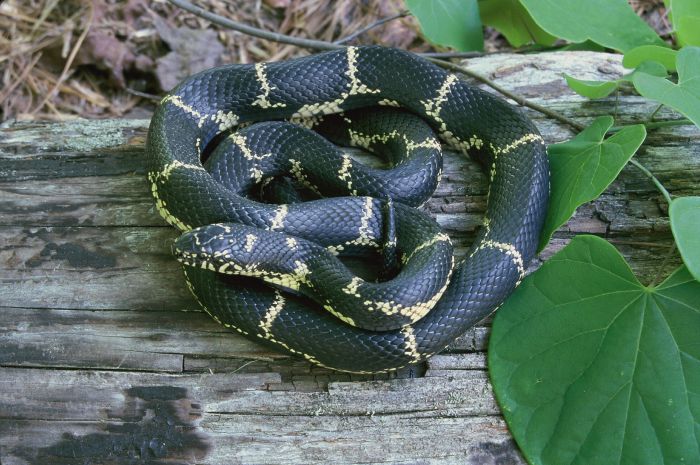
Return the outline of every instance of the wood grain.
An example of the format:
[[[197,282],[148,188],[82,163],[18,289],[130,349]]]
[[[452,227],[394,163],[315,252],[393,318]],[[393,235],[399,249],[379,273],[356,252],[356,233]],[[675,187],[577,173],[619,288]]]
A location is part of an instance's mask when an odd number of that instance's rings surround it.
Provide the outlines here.
[[[483,321],[425,364],[387,375],[361,376],[331,372],[269,350],[225,330],[202,313],[185,288],[181,270],[169,254],[170,244],[177,234],[156,214],[145,178],[143,148],[148,120],[81,121],[58,123],[5,123],[0,129],[0,445],[0,464],[144,463],[259,464],[485,464],[524,464],[500,414],[487,379],[486,358],[490,319]],[[579,232],[605,236],[618,247],[643,282],[668,274],[680,261],[673,251],[665,202],[647,178],[630,166],[597,201],[582,207],[529,269],[534,269]],[[600,115],[617,114],[617,124],[640,122],[656,108],[654,103],[628,94],[592,102],[570,93],[560,75],[563,71],[585,79],[612,79],[623,73],[618,56],[585,52],[566,52],[523,56],[501,55],[471,60],[466,64],[510,89],[585,123]],[[459,254],[464,253],[479,226],[485,205],[486,181],[474,164],[455,154],[447,154],[442,185],[425,207],[455,240]],[[700,135],[694,126],[653,130],[637,156],[676,195],[700,195]],[[529,111],[549,144],[570,138],[568,129]],[[677,117],[664,108],[656,118],[667,119]]]

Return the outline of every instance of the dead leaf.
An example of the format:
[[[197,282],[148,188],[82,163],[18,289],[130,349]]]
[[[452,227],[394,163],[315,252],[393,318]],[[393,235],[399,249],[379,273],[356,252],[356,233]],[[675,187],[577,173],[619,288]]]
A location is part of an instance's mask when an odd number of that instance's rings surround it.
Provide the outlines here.
[[[217,33],[212,30],[195,30],[183,27],[175,28],[170,26],[157,15],[154,19],[154,24],[160,36],[164,40],[171,50],[168,54],[156,60],[156,74],[162,90],[169,91],[185,78],[200,71],[219,65],[224,49],[223,45],[219,42]]]
[[[266,4],[273,8],[288,8],[291,4],[291,0],[265,0]]]
[[[121,88],[126,87],[124,71],[135,70],[146,72],[153,68],[153,61],[149,56],[134,53],[134,44],[116,37],[114,28],[108,27],[97,27],[90,30],[76,57],[75,64],[80,65],[94,65],[99,69],[107,71],[115,83]],[[112,18],[117,14],[116,6],[101,2],[94,2],[94,24],[104,23],[117,24]],[[123,10],[119,10],[119,16],[125,16],[132,24],[137,11],[143,13],[145,6],[142,0],[129,0],[126,5],[122,6]]]
[[[87,64],[95,65],[97,68],[108,71],[114,82],[118,84],[120,88],[125,88],[125,80],[124,71],[134,69],[141,71],[147,71],[152,68],[153,62],[150,57],[143,55],[136,55],[132,52],[127,44],[121,41],[108,32],[103,31],[91,31],[86,38],[76,58],[76,64],[84,65]]]

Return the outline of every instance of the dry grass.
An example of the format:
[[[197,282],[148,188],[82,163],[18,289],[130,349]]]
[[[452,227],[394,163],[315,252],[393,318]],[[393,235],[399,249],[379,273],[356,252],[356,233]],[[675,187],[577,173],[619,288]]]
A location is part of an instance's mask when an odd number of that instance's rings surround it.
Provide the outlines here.
[[[139,99],[122,91],[108,96],[104,92],[107,80],[103,76],[86,72],[80,67],[87,62],[82,51],[91,35],[107,26],[104,10],[97,5],[90,2],[46,0],[30,0],[19,2],[7,2],[0,5],[0,29],[2,33],[0,45],[0,70],[3,86],[0,102],[3,118],[34,119],[63,119],[75,115],[98,116],[123,114],[137,104]]]
[[[126,116],[137,106],[142,106],[149,101],[144,95],[162,93],[155,75],[159,60],[168,50],[161,37],[162,27],[178,32],[177,27],[214,30],[225,49],[220,62],[246,62],[283,59],[307,53],[294,47],[264,41],[213,26],[207,21],[176,9],[164,1],[148,2],[144,0],[8,0],[0,5],[0,75],[3,84],[0,93],[0,118],[61,120],[78,116],[95,118]],[[401,1],[363,0],[293,0],[239,1],[207,0],[197,4],[223,16],[282,33],[327,40],[335,40],[381,18],[397,13],[403,6]],[[425,48],[417,39],[417,28],[411,18],[403,18],[363,35],[359,42],[378,42],[411,49]]]
[[[269,42],[213,26],[207,21],[175,8],[163,0],[7,0],[0,4],[0,119],[41,119],[60,120],[79,116],[92,118],[129,116],[151,105],[148,94],[163,94],[157,74],[163,73],[162,58],[169,51],[166,38],[185,34],[179,28],[213,30],[224,49],[217,63],[245,63],[263,60],[279,60],[308,53],[293,46]],[[404,8],[402,0],[198,0],[197,4],[217,14],[262,28],[291,35],[334,41],[382,18],[394,15]],[[377,43],[417,51],[430,49],[420,38],[415,18],[407,17],[392,21],[361,36],[355,43]],[[662,0],[630,0],[637,12],[644,17],[662,34],[669,31]],[[487,31],[487,50],[500,49],[505,44],[495,31]],[[195,56],[208,52],[204,49],[187,51]]]

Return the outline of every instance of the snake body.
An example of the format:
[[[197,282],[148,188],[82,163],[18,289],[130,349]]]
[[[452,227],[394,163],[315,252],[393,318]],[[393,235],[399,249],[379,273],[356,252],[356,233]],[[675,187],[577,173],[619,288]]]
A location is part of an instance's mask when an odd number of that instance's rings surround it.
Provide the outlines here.
[[[409,52],[374,46],[348,48],[284,62],[226,66],[205,71],[184,81],[163,99],[152,120],[147,141],[149,180],[159,213],[184,233],[174,248],[185,267],[187,282],[204,309],[218,322],[248,337],[326,367],[353,372],[382,372],[417,362],[441,350],[470,327],[496,309],[522,280],[527,263],[534,256],[548,201],[549,177],[545,145],[535,126],[519,110]],[[489,190],[485,221],[466,258],[453,268],[449,240],[428,216],[411,207],[427,199],[437,181],[422,182],[419,193],[392,200],[396,186],[429,176],[412,171],[394,185],[377,177],[378,190],[356,191],[366,174],[342,153],[334,161],[316,162],[329,168],[327,176],[311,177],[300,155],[286,155],[274,163],[264,148],[269,136],[258,136],[259,126],[247,128],[227,138],[232,150],[241,152],[238,162],[215,158],[220,170],[207,171],[202,164],[202,152],[219,136],[234,127],[260,121],[305,117],[309,125],[324,126],[324,115],[375,105],[400,107],[424,119],[445,143],[477,160],[489,176]],[[355,197],[328,198],[311,202],[271,205],[245,199],[243,193],[266,180],[264,173],[289,170],[299,182],[314,190],[322,183],[345,185]],[[333,255],[368,248],[397,251],[404,265],[392,284],[367,282],[338,271]],[[441,170],[434,157],[423,151],[440,150],[429,133],[414,139],[403,139],[404,150],[421,152],[422,163],[406,160],[404,165],[427,165],[429,173]],[[357,300],[368,318],[360,323],[339,306],[344,300]],[[216,176],[228,166],[239,174],[232,182]],[[392,287],[398,280],[420,278],[420,285]],[[371,140],[355,137],[357,145],[372,145],[372,141],[392,138],[376,135]],[[325,291],[322,282],[332,275],[335,290]],[[284,125],[279,133],[288,136],[296,131]],[[305,295],[283,294],[280,287]],[[320,290],[313,303],[307,295]],[[251,277],[264,278],[273,287]],[[386,315],[398,317],[389,324]]]

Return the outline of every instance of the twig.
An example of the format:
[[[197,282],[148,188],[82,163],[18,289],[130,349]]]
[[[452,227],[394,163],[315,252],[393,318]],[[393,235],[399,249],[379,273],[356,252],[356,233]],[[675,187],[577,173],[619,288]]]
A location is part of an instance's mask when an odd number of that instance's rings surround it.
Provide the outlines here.
[[[481,57],[487,54],[483,52],[473,51],[468,52],[429,52],[421,53],[420,55],[427,58],[446,59],[455,59],[472,58]],[[506,51],[504,52],[492,52],[492,54],[505,53],[509,53]]]
[[[570,126],[578,131],[584,130],[585,126],[557,112],[530,101],[521,96],[514,93],[504,88],[482,75],[460,65],[446,61],[433,58],[428,58],[428,60],[454,72],[461,73],[471,77],[487,85],[500,93],[513,100],[520,105],[530,108]]]
[[[70,68],[75,58],[93,23],[95,8],[91,2],[89,7],[90,11],[90,14],[84,29],[74,45],[67,59],[61,74],[53,87],[45,96],[41,103],[32,110],[29,114],[34,114],[40,110],[53,96],[68,76]]]
[[[649,123],[653,122],[654,118],[654,117],[661,109],[664,105],[665,104],[661,103],[655,109],[645,120],[645,123]]]
[[[429,52],[421,53],[420,56],[433,58],[448,59],[473,58],[477,57],[504,54],[524,54],[538,52],[559,50],[567,46],[566,43],[544,47],[546,46],[529,46],[510,49],[505,49],[488,52],[471,51],[465,52]]]
[[[344,44],[351,41],[356,38],[370,30],[391,21],[410,15],[410,12],[405,10],[392,16],[380,19],[359,30],[333,42],[335,44]]]
[[[210,12],[194,5],[185,0],[168,0],[169,2],[194,14],[221,26],[260,38],[317,50],[333,50],[345,48],[345,45],[316,40],[300,38],[272,32],[239,23]],[[505,89],[481,74],[471,71],[464,67],[450,62],[434,58],[428,57],[426,58],[442,67],[471,77],[489,86],[498,92],[510,98],[520,105],[528,107],[570,126],[579,131],[584,129],[583,125],[554,111],[530,101]]]
[[[256,37],[281,43],[318,50],[335,50],[345,48],[343,44],[350,41],[369,30],[387,22],[408,15],[407,11],[390,17],[379,20],[358,31],[332,43],[318,40],[299,38],[283,34],[268,31],[237,22],[215,14],[196,6],[185,0],[167,0],[172,4],[221,26],[230,29]],[[466,75],[483,83],[522,106],[530,108],[567,125],[578,131],[584,130],[586,126],[557,112],[530,101],[504,88],[482,75],[459,65],[439,58],[461,58],[479,56],[484,55],[478,52],[450,52],[448,53],[428,53],[420,54],[430,61],[448,70]],[[650,121],[663,105],[659,105],[643,125],[648,129],[670,126],[690,125],[695,123],[687,119],[664,121]],[[645,167],[635,159],[630,159],[630,163],[636,167],[651,180],[670,205],[672,201],[671,195],[656,177]],[[672,248],[661,267],[663,268],[675,249],[675,242]],[[607,133],[619,131],[622,127],[612,127]],[[654,285],[659,276],[658,272],[650,287]],[[248,364],[244,364],[240,369]]]
[[[684,118],[684,119],[673,120],[661,121],[653,121],[645,124],[646,129],[652,129],[664,127],[674,126],[695,125],[692,121]]]
[[[15,81],[10,84],[4,91],[0,92],[0,102],[4,102],[5,100],[14,90],[20,83],[24,82],[27,77],[42,56],[40,51],[21,72]]]
[[[259,360],[253,359],[246,362],[231,372],[231,373],[235,373],[255,362]]]
[[[672,201],[671,195],[656,177],[649,170],[636,160],[637,159],[632,158],[629,162],[636,167],[650,179],[651,179],[654,184],[664,197],[668,204],[670,205]]]
[[[644,122],[638,123],[644,125],[647,130],[660,128],[665,127],[681,126],[690,125],[695,125],[690,119],[683,118],[683,119],[672,120],[658,121]],[[627,126],[615,126],[610,128],[607,133],[610,134],[620,131]]]
[[[342,44],[354,37],[349,36],[334,43],[319,40],[300,38],[278,33],[272,32],[237,22],[210,12],[185,0],[167,0],[172,4],[223,27],[263,39],[317,50],[335,50],[345,48]],[[582,131],[586,126],[555,111],[530,101],[506,89],[484,76],[460,65],[434,57],[443,56],[447,54],[419,54],[436,64],[448,70],[466,75],[483,83],[522,106],[530,108],[567,125],[578,131]],[[685,118],[681,120],[661,121],[654,121],[644,124],[648,130],[659,127],[694,124]],[[459,57],[470,52],[449,53],[449,57]],[[622,127],[612,127],[608,133],[619,131]],[[384,18],[384,22],[395,19],[395,17]],[[367,27],[374,27],[382,23],[378,22]],[[366,31],[366,28],[357,32],[358,35]],[[400,14],[405,15],[406,11]]]
[[[660,266],[657,268],[657,272],[647,287],[654,287],[659,279],[663,271],[671,258],[674,254],[676,250],[676,243],[674,242],[670,250],[669,250]]]
[[[162,96],[160,96],[144,92],[139,91],[128,87],[126,87],[125,90],[127,93],[140,97],[151,100],[157,101],[161,100]]]
[[[624,239],[607,238],[608,242],[615,244],[635,246],[641,247],[664,248],[671,248],[675,246],[672,244],[664,244],[652,242],[642,241],[622,240]]]
[[[281,43],[319,50],[333,50],[345,48],[345,46],[324,41],[294,37],[261,29],[237,22],[210,12],[185,0],[167,0],[171,3],[181,8],[220,26],[256,37]]]

